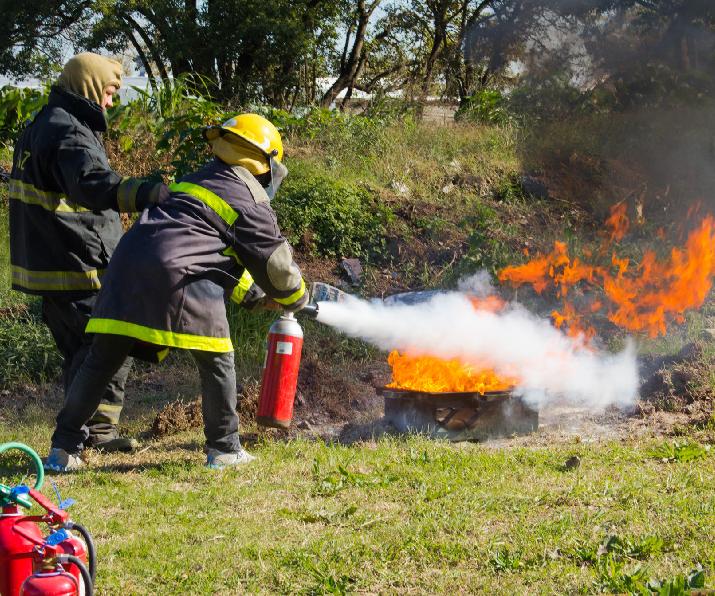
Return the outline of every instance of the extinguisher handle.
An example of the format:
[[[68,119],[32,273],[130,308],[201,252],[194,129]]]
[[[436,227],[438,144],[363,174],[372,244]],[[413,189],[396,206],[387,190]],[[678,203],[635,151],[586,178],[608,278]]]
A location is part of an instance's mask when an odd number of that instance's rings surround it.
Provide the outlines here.
[[[66,511],[61,509],[41,493],[33,489],[30,489],[30,495],[34,501],[44,509],[46,510],[49,515],[51,524],[64,524],[69,518],[69,513]]]

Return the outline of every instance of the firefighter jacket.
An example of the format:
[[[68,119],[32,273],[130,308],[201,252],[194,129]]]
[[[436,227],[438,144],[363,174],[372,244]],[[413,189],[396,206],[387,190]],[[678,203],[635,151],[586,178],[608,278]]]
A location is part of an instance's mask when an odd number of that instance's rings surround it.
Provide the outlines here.
[[[229,295],[237,302],[245,301],[246,293],[262,289],[269,296],[289,310],[301,308],[309,298],[299,269],[293,260],[290,246],[282,235],[264,189],[246,169],[214,159],[201,169],[170,186],[171,196],[161,204],[144,212],[139,220],[122,238],[102,282],[103,286],[86,329],[88,333],[116,334],[136,338],[142,344],[217,352],[233,351],[226,312],[225,298]],[[145,357],[145,352],[135,350],[134,356]]]
[[[132,178],[123,178],[110,168],[100,134],[108,127],[100,105],[55,85],[50,92],[48,103],[24,129],[15,146],[9,188],[10,210],[9,217],[12,288],[32,294],[80,297],[96,292],[100,287],[100,279],[123,231],[118,211],[140,211],[149,201],[157,185]]]

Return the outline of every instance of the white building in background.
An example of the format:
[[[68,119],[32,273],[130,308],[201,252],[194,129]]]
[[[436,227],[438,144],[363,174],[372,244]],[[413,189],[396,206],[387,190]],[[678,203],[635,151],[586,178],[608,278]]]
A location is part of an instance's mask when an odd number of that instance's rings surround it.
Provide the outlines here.
[[[16,87],[23,88],[41,89],[44,83],[42,80],[31,78],[21,80],[15,79],[11,79],[3,75],[0,75],[0,88],[9,85]]]
[[[137,89],[151,93],[151,88],[148,77],[144,76],[125,76],[122,80],[122,86],[119,91],[119,96],[122,103],[134,100],[139,96]]]

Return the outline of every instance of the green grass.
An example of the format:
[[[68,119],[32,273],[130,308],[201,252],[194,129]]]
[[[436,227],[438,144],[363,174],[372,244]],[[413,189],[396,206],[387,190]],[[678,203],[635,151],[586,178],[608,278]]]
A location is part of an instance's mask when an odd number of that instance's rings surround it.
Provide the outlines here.
[[[589,445],[567,442],[545,449],[514,448],[498,449],[471,444],[453,445],[419,438],[383,439],[349,447],[302,440],[286,442],[265,439],[250,448],[260,459],[248,468],[217,473],[202,468],[201,435],[187,432],[152,444],[140,456],[91,456],[91,470],[55,479],[64,496],[78,499],[72,516],[91,528],[99,543],[99,588],[101,593],[234,593],[242,591],[277,593],[413,592],[418,593],[589,593],[620,591],[651,579],[671,579],[703,566],[709,586],[715,569],[715,459],[709,451],[694,459],[663,460],[661,441],[607,442]],[[26,412],[18,425],[0,426],[0,440],[23,439],[43,453],[48,441],[50,413]],[[582,466],[565,472],[563,462],[577,453]]]

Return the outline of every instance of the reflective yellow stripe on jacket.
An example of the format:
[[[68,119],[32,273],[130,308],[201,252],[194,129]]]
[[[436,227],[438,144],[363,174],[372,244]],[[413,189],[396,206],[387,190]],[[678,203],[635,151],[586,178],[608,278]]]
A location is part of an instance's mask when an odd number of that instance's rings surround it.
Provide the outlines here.
[[[90,210],[70,202],[63,193],[51,191],[45,191],[38,189],[32,184],[23,182],[12,178],[9,183],[9,198],[16,200],[28,205],[34,205],[39,206],[48,211],[70,213],[90,211]]]
[[[184,182],[171,184],[169,188],[171,192],[183,192],[201,201],[214,211],[230,226],[235,222],[239,215],[229,204],[216,194],[209,190],[201,186],[192,183]]]
[[[99,290],[101,286],[100,278],[104,271],[95,269],[83,272],[67,271],[33,271],[15,265],[11,265],[12,284],[30,290],[39,291],[43,290],[52,291],[72,291]]]
[[[137,211],[136,202],[137,195],[139,188],[144,182],[140,179],[124,177],[117,190],[117,203],[119,211],[123,213],[132,213]]]
[[[119,335],[130,337],[156,345],[186,349],[225,353],[233,351],[233,346],[230,338],[220,338],[194,335],[156,329],[137,324],[112,319],[92,318],[85,329],[86,333],[98,333]]]
[[[285,298],[273,298],[274,301],[285,306],[290,306],[294,304],[300,300],[305,294],[306,288],[304,280],[301,279],[301,284],[298,290],[289,296]]]
[[[238,304],[242,303],[246,295],[253,285],[254,280],[246,268],[234,289],[231,295],[231,300]]]

